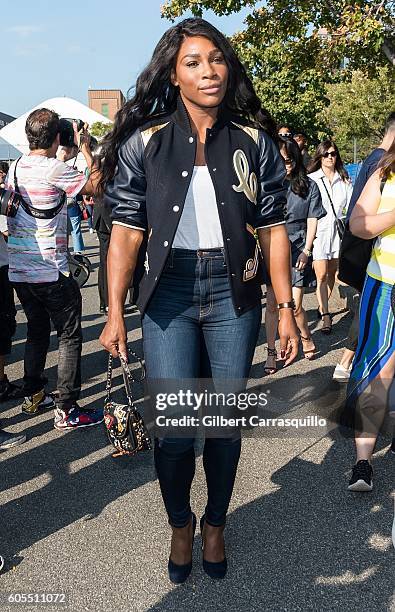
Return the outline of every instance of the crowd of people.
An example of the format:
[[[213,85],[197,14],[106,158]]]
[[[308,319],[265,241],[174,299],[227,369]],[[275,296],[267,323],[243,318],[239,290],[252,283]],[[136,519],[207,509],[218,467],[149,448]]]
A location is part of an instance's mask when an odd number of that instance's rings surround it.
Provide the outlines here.
[[[331,334],[332,318],[329,305],[338,267],[341,236],[339,221],[346,217],[354,235],[375,240],[361,298],[360,319],[355,316],[341,362],[335,366],[334,379],[349,381],[348,404],[350,411],[362,403],[367,420],[373,407],[367,388],[384,389],[384,407],[395,372],[394,284],[395,280],[395,112],[388,117],[383,141],[364,163],[353,188],[335,142],[324,139],[313,152],[306,135],[286,125],[277,126],[261,103],[245,70],[226,37],[206,21],[192,17],[169,29],[158,43],[150,63],[137,80],[135,94],[118,112],[112,132],[104,138],[96,156],[92,155],[87,128],[75,132],[75,147],[59,148],[59,116],[49,109],[34,110],[25,121],[30,153],[12,163],[3,182],[7,189],[18,191],[23,198],[15,217],[1,217],[0,260],[0,401],[23,397],[22,411],[31,416],[45,408],[54,407],[54,428],[64,430],[97,425],[103,421],[103,411],[82,409],[77,405],[81,388],[81,294],[68,269],[67,217],[71,221],[75,253],[83,251],[80,211],[93,205],[90,229],[97,232],[100,246],[99,294],[101,311],[109,315],[99,341],[114,357],[121,355],[127,362],[127,334],[123,308],[131,286],[138,287],[137,305],[141,314],[145,363],[148,379],[186,379],[207,378],[240,381],[248,378],[261,324],[262,285],[266,284],[267,375],[275,375],[279,357],[287,367],[298,355],[299,339],[305,359],[314,359],[316,347],[303,306],[304,291],[315,286],[321,334]],[[197,521],[190,504],[190,491],[195,472],[194,435],[187,438],[169,436],[155,439],[154,459],[162,496],[172,530],[168,572],[173,583],[185,582],[192,569],[191,552]],[[227,570],[224,530],[241,450],[241,433],[236,427],[231,435],[205,438],[203,459],[208,491],[206,510],[200,521],[203,543],[203,568],[212,579],[224,578]],[[5,363],[15,330],[14,289],[27,319],[23,385],[20,389],[5,376]],[[348,487],[352,492],[373,490],[371,459],[377,435],[363,429],[356,433],[357,458]],[[45,365],[52,323],[59,342],[57,400],[45,391]],[[0,449],[22,443],[25,437],[0,430]],[[82,174],[66,162],[76,155],[75,148],[83,153],[88,171]],[[377,432],[384,417],[383,410],[376,420]],[[279,335],[279,355],[274,342]]]

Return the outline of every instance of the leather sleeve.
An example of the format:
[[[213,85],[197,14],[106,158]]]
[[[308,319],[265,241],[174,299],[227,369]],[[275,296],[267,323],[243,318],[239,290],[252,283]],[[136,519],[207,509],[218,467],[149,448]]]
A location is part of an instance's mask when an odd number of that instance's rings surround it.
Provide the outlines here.
[[[146,203],[146,180],[144,166],[144,148],[140,131],[138,128],[120,147],[118,155],[118,163],[113,180],[107,186],[104,195],[104,205],[111,208],[111,216],[113,224],[118,224],[137,229],[147,230]]]
[[[258,144],[259,150],[259,166],[258,191],[255,224],[256,229],[268,227],[279,224],[285,223],[285,213],[287,190],[284,184],[284,180],[286,175],[285,166],[278,149],[273,140],[264,131],[260,131]]]

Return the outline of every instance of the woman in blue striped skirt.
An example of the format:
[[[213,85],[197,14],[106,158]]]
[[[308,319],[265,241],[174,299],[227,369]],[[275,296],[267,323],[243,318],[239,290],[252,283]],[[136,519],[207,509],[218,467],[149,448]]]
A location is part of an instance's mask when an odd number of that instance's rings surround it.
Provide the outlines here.
[[[395,416],[395,392],[393,383],[395,371],[395,178],[395,140],[392,146],[382,159],[377,170],[368,181],[351,215],[350,228],[354,235],[366,239],[376,238],[368,268],[360,305],[360,329],[359,340],[348,387],[347,410],[353,410],[357,459],[348,488],[352,491],[371,491],[373,487],[371,460],[378,432],[383,422],[388,406],[391,414]],[[382,181],[386,182],[381,192]]]

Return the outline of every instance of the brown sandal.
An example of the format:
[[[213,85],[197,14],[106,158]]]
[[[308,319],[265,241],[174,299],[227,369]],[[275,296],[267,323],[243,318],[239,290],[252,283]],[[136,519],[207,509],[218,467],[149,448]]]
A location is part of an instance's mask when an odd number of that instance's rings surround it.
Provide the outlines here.
[[[311,360],[313,359],[316,352],[316,347],[313,340],[312,341],[312,336],[308,337],[303,337],[302,335],[300,336],[302,343],[302,348],[304,356],[306,359]],[[314,348],[305,350],[304,346],[306,342],[314,343],[313,344]]]
[[[267,356],[266,363],[264,367],[264,373],[268,375],[275,374],[277,371],[276,361],[277,357],[277,351],[274,347],[274,349],[268,347],[267,350]],[[270,358],[274,358],[274,367],[271,367],[266,365],[269,359]]]
[[[331,333],[332,329],[332,318],[330,313],[328,312],[324,313],[323,312],[321,318],[323,323],[323,324],[320,331],[324,334],[328,335]],[[325,325],[324,322],[324,317],[327,316],[330,318],[330,325]]]

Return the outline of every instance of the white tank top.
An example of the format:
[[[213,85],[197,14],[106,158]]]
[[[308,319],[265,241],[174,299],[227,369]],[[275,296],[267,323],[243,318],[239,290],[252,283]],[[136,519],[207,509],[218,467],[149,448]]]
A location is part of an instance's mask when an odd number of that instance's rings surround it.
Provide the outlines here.
[[[186,197],[184,207],[174,240],[172,247],[193,250],[219,248],[223,247],[223,237],[218,212],[215,193],[212,181],[207,166],[194,166],[193,174]]]

